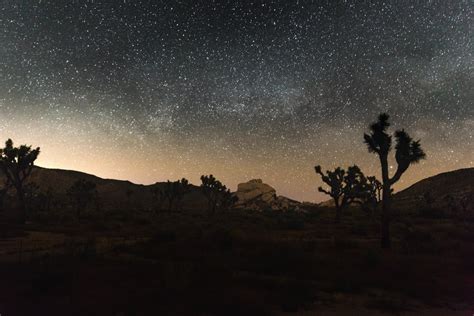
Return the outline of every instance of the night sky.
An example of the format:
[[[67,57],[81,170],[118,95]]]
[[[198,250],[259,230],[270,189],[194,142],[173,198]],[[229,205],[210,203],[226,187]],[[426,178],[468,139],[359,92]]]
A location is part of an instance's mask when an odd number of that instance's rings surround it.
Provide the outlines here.
[[[377,156],[368,153],[362,135],[380,112],[392,114],[392,128],[404,128],[416,139],[420,138],[428,159],[410,168],[396,188],[400,189],[420,179],[444,171],[474,166],[474,5],[472,1],[238,1],[131,1],[77,1],[1,0],[0,15],[0,138],[42,147],[38,162],[41,166],[80,170],[104,177],[130,180],[137,183],[151,183],[184,177],[198,185],[200,175],[212,173],[232,189],[241,182],[259,177],[277,189],[277,193],[301,200],[319,201],[326,198],[316,191],[320,181],[313,168],[318,163],[325,169],[357,163],[368,174],[380,174]]]

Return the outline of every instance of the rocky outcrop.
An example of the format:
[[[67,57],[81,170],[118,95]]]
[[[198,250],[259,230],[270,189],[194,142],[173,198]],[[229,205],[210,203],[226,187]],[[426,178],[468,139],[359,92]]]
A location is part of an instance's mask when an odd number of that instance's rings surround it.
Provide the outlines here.
[[[261,179],[255,179],[249,181],[245,183],[238,184],[237,192],[235,193],[238,199],[237,203],[242,204],[248,203],[248,202],[257,200],[265,202],[270,202],[276,198],[276,190],[269,185],[264,183]]]
[[[235,208],[259,211],[270,210],[279,210],[283,211],[292,210],[301,211],[301,203],[282,196],[277,196],[275,189],[269,185],[264,183],[261,179],[255,179],[247,182],[239,184],[235,195],[238,199]]]

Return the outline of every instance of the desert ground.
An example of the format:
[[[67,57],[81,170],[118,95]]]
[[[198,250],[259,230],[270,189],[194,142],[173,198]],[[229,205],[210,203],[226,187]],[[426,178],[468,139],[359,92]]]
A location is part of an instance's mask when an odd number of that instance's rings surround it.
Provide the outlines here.
[[[471,315],[474,311],[474,222],[444,218],[432,218],[398,213],[393,223],[394,244],[392,250],[380,250],[377,215],[369,216],[356,207],[347,209],[340,224],[333,223],[334,209],[317,207],[307,212],[280,212],[230,211],[213,215],[198,211],[178,211],[153,214],[145,212],[110,212],[98,215],[91,212],[80,221],[55,222],[51,219],[31,222],[20,226],[2,224],[0,239],[1,257],[0,311],[2,315],[284,315]]]

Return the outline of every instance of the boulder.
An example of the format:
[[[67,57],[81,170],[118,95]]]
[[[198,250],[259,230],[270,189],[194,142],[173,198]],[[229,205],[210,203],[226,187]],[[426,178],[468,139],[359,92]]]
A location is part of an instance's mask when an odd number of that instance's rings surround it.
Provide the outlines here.
[[[275,199],[276,195],[276,190],[267,184],[263,183],[262,179],[255,179],[247,182],[239,184],[236,194],[238,200],[237,204],[247,204],[251,201],[261,201],[269,203]]]
[[[269,185],[264,183],[261,179],[255,179],[244,183],[238,184],[237,192],[234,193],[238,200],[235,206],[236,208],[259,211],[267,210],[284,211],[291,210],[302,211],[300,202],[292,200],[282,196],[277,196],[275,189]]]

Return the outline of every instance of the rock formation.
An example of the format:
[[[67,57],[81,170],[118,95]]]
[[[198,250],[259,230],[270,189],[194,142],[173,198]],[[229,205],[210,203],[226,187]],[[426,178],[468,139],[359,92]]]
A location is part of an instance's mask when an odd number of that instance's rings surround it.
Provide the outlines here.
[[[237,190],[235,193],[238,199],[235,207],[239,209],[245,209],[258,211],[271,210],[279,210],[283,211],[292,210],[296,211],[301,210],[301,203],[282,196],[277,196],[275,189],[269,185],[264,183],[261,179],[255,179],[247,182],[239,184]]]

